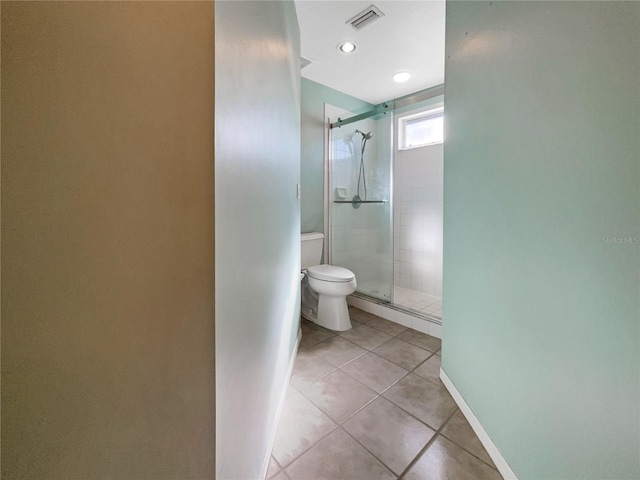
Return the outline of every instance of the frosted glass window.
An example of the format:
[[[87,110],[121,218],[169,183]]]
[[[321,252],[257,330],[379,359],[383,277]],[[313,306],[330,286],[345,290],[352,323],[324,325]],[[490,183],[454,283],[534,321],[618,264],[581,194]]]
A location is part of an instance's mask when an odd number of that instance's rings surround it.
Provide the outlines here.
[[[443,143],[443,108],[442,107],[416,115],[406,117],[399,119],[400,143],[399,148],[400,150],[436,144]]]

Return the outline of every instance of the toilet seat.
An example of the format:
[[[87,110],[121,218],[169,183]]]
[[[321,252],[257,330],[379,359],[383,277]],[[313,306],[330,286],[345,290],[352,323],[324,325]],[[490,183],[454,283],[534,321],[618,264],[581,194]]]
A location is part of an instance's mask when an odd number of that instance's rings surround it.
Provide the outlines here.
[[[318,265],[307,268],[307,273],[309,276],[318,280],[333,282],[349,282],[355,279],[354,273],[347,269],[342,267],[330,265]]]

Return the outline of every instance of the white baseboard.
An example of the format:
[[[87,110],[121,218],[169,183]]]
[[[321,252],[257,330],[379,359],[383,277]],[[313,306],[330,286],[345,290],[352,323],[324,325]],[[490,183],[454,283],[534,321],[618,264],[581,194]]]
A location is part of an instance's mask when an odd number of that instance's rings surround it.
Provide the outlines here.
[[[282,392],[269,441],[269,446],[266,457],[263,462],[263,466],[261,471],[261,475],[259,478],[264,479],[266,476],[271,457],[271,456],[277,433],[277,429],[281,417],[282,411],[293,369],[298,348],[301,341],[302,332],[299,327],[296,343],[289,362],[288,371],[286,376],[285,387]]]
[[[442,368],[440,370],[440,378],[458,406],[464,415],[499,471],[505,480],[517,480],[517,477],[478,420],[473,413],[471,409]]]

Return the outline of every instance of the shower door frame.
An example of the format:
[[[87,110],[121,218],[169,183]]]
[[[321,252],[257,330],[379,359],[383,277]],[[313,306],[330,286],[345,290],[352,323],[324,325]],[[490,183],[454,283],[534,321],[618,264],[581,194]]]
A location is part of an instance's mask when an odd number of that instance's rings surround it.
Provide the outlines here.
[[[394,226],[393,222],[394,216],[394,202],[393,198],[394,172],[394,120],[395,100],[374,107],[372,110],[359,114],[354,113],[339,107],[326,103],[324,105],[324,153],[323,157],[324,183],[324,229],[325,233],[324,240],[325,263],[333,264],[332,226],[333,204],[332,198],[333,186],[331,171],[332,129],[341,127],[332,127],[331,119],[339,115],[347,115],[346,124],[387,113],[391,113],[391,117],[388,134],[390,139],[389,158],[389,229],[391,257],[389,300],[378,298],[358,291],[354,292],[378,303],[394,305]]]
[[[324,259],[324,263],[332,264],[331,244],[330,240],[332,232],[331,221],[330,186],[330,158],[331,136],[331,117],[330,110],[342,110],[337,107],[324,102],[324,139],[323,162],[323,203],[324,241],[323,245]]]
[[[324,155],[323,159],[324,181],[324,230],[325,234],[324,241],[325,263],[332,263],[332,248],[330,239],[332,234],[332,205],[330,165],[331,145],[331,118],[341,114],[347,115],[347,124],[355,121],[354,116],[363,117],[330,104],[324,103]],[[444,83],[433,87],[382,103],[373,107],[380,113],[389,109],[393,112],[394,118],[391,122],[391,164],[389,198],[390,205],[391,225],[392,262],[395,261],[394,208],[395,210],[394,191],[395,159],[395,148],[394,141],[396,109],[402,109],[439,96],[444,96]],[[419,315],[415,311],[401,305],[396,304],[394,300],[395,272],[392,266],[390,301],[381,300],[359,292],[355,293],[376,303],[383,303],[396,310],[408,313],[412,315]],[[437,324],[441,324],[441,318],[435,318],[425,315],[428,320]]]

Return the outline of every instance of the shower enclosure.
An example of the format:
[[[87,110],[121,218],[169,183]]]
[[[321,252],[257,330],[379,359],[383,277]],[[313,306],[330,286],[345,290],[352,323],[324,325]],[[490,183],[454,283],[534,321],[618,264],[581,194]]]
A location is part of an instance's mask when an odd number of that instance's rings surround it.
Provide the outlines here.
[[[330,263],[348,268],[355,273],[358,285],[357,292],[387,302],[392,302],[393,280],[392,193],[391,189],[392,169],[391,135],[393,113],[388,111],[331,129],[330,142],[329,207]]]
[[[440,323],[441,316],[442,168],[442,147],[399,152],[397,141],[397,120],[410,115],[414,119],[416,110],[442,99],[441,90],[420,92],[405,98],[383,103],[364,113],[347,112],[327,105],[328,122],[325,199],[328,263],[346,267],[355,273],[358,286],[355,295],[374,303]],[[433,159],[434,154],[440,156],[439,162]],[[441,203],[431,202],[439,196]],[[440,257],[436,252],[440,241]]]

